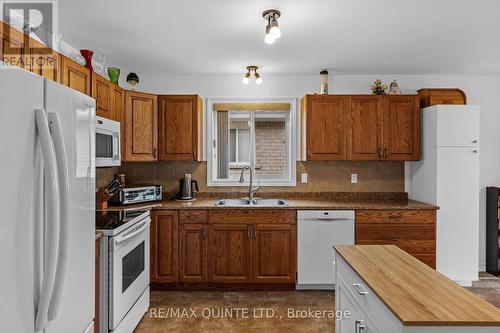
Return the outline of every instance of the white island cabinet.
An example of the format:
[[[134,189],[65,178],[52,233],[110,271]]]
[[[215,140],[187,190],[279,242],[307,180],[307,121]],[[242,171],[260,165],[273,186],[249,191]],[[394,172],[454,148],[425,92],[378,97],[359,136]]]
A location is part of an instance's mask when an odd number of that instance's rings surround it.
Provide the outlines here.
[[[500,309],[487,302],[463,288],[395,246],[387,245],[345,245],[335,246],[336,280],[335,307],[337,313],[336,328],[335,332],[340,333],[486,333],[500,332]]]

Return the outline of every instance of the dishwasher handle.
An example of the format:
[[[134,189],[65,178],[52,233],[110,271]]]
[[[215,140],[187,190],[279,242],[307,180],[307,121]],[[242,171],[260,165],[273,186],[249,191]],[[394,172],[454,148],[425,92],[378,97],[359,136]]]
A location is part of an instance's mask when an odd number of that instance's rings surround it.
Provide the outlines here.
[[[316,221],[324,222],[343,221],[351,221],[353,220],[345,217],[318,217],[316,218],[312,218],[302,219],[300,220],[307,221]]]

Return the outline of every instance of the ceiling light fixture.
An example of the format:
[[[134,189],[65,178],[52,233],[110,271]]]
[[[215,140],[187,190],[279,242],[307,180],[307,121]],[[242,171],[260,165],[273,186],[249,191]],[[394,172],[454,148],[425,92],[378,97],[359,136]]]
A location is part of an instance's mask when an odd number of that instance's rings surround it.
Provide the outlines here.
[[[244,84],[249,84],[251,75],[252,76],[255,77],[255,81],[258,85],[262,83],[263,81],[263,79],[261,78],[259,73],[257,72],[258,68],[257,66],[247,66],[247,72],[244,76],[241,81]]]
[[[270,9],[263,12],[262,15],[265,20],[267,20],[268,23],[266,27],[266,33],[265,40],[264,40],[266,44],[272,44],[278,39],[281,37],[281,32],[278,23],[278,18],[280,18],[281,14],[282,13],[278,10],[274,9]]]

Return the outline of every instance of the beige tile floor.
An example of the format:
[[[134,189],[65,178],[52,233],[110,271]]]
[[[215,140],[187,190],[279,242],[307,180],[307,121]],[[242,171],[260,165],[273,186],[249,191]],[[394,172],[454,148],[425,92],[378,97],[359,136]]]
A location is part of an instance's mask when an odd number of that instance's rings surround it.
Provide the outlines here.
[[[171,333],[222,332],[237,333],[270,332],[303,333],[334,332],[334,319],[328,317],[334,306],[334,293],[323,291],[263,292],[188,292],[152,291],[151,296],[151,308],[133,333]],[[470,290],[474,293],[500,308],[500,278],[482,272],[480,281],[476,282]],[[308,318],[308,309],[320,310],[318,318]],[[289,311],[301,311],[298,315],[304,315],[306,318],[294,318]],[[267,308],[269,318],[264,314]],[[230,309],[226,313],[223,309]]]

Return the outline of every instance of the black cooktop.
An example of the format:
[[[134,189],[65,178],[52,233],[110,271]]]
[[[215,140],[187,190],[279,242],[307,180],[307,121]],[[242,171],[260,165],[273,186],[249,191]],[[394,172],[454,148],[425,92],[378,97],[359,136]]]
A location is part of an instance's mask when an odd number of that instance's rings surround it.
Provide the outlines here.
[[[126,211],[96,211],[96,230],[114,230],[119,228],[128,222],[146,212],[146,210],[130,210]]]

